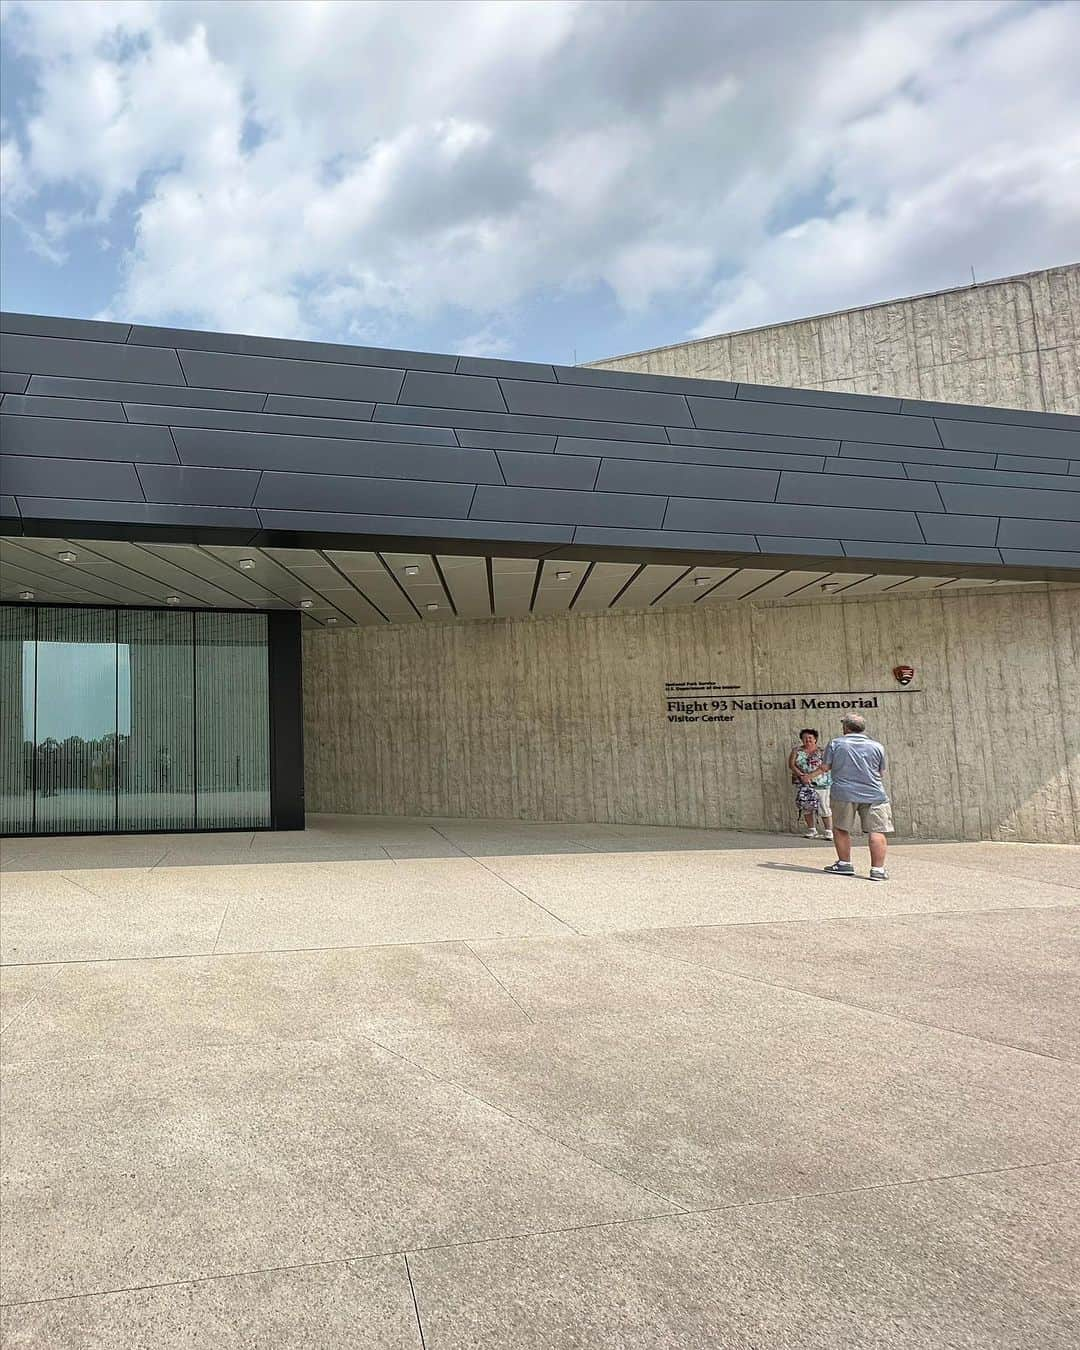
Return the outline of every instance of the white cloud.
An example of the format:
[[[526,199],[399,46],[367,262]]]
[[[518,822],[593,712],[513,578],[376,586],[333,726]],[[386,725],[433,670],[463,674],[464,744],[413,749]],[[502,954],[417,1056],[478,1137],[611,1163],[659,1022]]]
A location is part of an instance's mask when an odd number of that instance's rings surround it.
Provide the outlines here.
[[[671,244],[659,239],[642,239],[629,242],[614,252],[607,266],[607,279],[621,305],[628,311],[644,310],[655,297],[682,292],[699,293],[709,279],[713,257],[707,245]]]
[[[658,299],[685,312],[687,330],[715,332],[962,281],[969,261],[985,276],[1065,260],[1080,236],[1076,134],[1080,102],[1068,57],[1080,46],[1080,8],[1005,0],[910,5],[864,0],[814,4],[479,2],[397,4],[73,2],[16,3],[7,8],[11,48],[35,84],[29,106],[4,133],[10,203],[34,244],[61,264],[77,232],[131,211],[135,232],[109,309],[125,318],[189,322],[286,335],[339,334],[376,342],[387,328],[465,313],[462,344],[491,355],[513,348],[509,332],[529,297],[607,289],[621,310],[642,316]]]
[[[233,75],[213,61],[208,50],[205,30],[198,26],[175,43],[151,40],[131,50],[115,41],[104,46],[99,32],[91,27],[88,46],[45,59],[40,77],[40,111],[29,119],[24,132],[31,177],[39,183],[71,183],[86,190],[100,219],[108,215],[121,194],[135,191],[144,175],[179,170],[191,176],[221,176],[241,168],[237,145],[241,114],[240,91]],[[119,10],[117,35],[132,36],[127,10]],[[35,14],[58,6],[35,6]]]
[[[981,280],[1073,259],[1080,234],[1080,112],[1073,55],[1080,32],[1076,11],[1062,5],[1018,14],[965,44],[949,62],[929,62],[888,99],[840,128],[830,158],[829,210],[756,242],[735,275],[715,288],[714,305],[695,327],[696,336],[724,332],[795,316],[859,305],[890,297],[967,283],[972,266]]]
[[[511,349],[511,344],[504,334],[499,333],[495,328],[490,327],[459,338],[454,344],[454,351],[462,355],[493,358],[505,356]]]
[[[4,139],[0,144],[0,197],[5,207],[14,207],[30,193],[30,187],[24,158],[17,142],[13,139]]]

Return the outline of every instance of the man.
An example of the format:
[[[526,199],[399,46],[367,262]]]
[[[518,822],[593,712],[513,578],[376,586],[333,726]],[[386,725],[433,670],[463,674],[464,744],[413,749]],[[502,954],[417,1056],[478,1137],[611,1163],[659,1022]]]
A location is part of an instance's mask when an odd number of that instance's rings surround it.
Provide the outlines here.
[[[857,817],[868,838],[871,864],[869,876],[872,881],[888,880],[886,867],[887,835],[894,830],[890,802],[881,777],[887,764],[883,746],[867,736],[865,718],[853,713],[842,718],[842,737],[831,740],[825,750],[824,761],[832,773],[832,798],[834,842],[838,860],[823,870],[835,875],[854,876],[855,872],[851,859],[851,832]]]

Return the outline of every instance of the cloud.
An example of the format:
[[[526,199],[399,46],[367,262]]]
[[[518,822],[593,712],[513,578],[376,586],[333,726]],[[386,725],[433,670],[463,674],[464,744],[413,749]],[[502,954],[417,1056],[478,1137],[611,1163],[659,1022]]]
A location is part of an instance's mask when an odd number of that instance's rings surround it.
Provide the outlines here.
[[[454,344],[454,351],[463,355],[492,358],[505,356],[511,349],[508,339],[492,327],[459,338]]]
[[[997,23],[955,52],[950,63],[928,62],[899,90],[842,127],[829,157],[830,186],[821,211],[784,230],[764,236],[749,251],[738,272],[715,287],[714,304],[693,330],[700,336],[772,322],[787,308],[792,316],[852,307],[895,296],[965,284],[973,267],[981,280],[1071,260],[1080,236],[1080,113],[1073,56],[1080,29],[1071,6],[1053,6],[1016,15],[1011,22]]]
[[[25,161],[18,144],[13,138],[0,140],[0,198],[5,208],[14,208],[18,203],[26,198],[30,191]]]
[[[1079,99],[1068,56],[1080,46],[1080,8],[1009,1],[911,4],[855,0],[814,4],[502,2],[351,4],[51,0],[49,5],[14,2],[6,8],[7,43],[30,91],[4,129],[10,204],[31,242],[60,266],[77,266],[80,233],[95,232],[96,265],[117,268],[109,310],[128,319],[183,322],[284,335],[338,335],[370,340],[441,320],[476,352],[508,352],[536,296],[583,304],[600,293],[640,323],[657,306],[682,314],[684,332],[714,332],[961,282],[972,262],[983,276],[1066,260],[1080,232]],[[102,228],[115,246],[100,253]]]

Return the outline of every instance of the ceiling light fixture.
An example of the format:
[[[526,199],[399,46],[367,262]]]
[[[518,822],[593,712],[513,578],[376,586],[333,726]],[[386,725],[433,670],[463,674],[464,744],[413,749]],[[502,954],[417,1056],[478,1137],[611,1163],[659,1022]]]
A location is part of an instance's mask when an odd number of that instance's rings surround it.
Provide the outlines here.
[[[417,565],[407,565],[403,568],[405,576],[415,576],[419,574],[421,568]]]
[[[256,560],[249,558],[241,558],[238,563],[239,570],[249,571],[254,569],[256,565]]]
[[[310,599],[305,599],[299,600],[299,607],[302,609],[309,609],[313,607],[314,602]]]
[[[326,624],[331,626],[336,625],[338,621],[337,617],[331,616],[326,619]]]
[[[572,572],[566,571],[557,571],[555,574],[555,579],[560,582],[566,582],[572,579]]]
[[[835,591],[838,587],[838,583],[820,583],[820,590],[823,592],[830,592]]]
[[[435,611],[439,609],[439,605],[436,603],[428,603],[425,607],[427,611]]]
[[[696,576],[694,579],[694,585],[699,587],[711,584],[712,578],[708,576]]]
[[[19,599],[26,601],[33,600],[34,598],[34,592],[31,590],[26,590],[19,593]]]
[[[177,605],[181,604],[181,597],[174,595],[170,595],[166,597],[166,603],[170,605]]]
[[[65,564],[74,564],[77,560],[77,554],[71,551],[61,551],[56,555],[58,560]]]

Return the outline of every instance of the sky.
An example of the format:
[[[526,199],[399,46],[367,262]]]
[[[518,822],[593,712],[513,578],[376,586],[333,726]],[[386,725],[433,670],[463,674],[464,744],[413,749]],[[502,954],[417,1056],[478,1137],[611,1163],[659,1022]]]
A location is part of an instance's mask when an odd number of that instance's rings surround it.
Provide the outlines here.
[[[1080,250],[1080,4],[1018,0],[862,0],[725,3],[708,0],[456,0],[365,3],[348,0],[168,0],[2,0],[2,301],[4,309],[572,363],[968,283],[1075,261]]]

